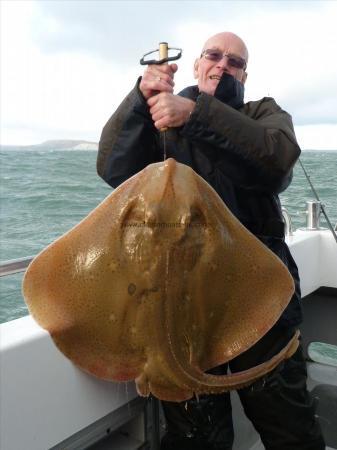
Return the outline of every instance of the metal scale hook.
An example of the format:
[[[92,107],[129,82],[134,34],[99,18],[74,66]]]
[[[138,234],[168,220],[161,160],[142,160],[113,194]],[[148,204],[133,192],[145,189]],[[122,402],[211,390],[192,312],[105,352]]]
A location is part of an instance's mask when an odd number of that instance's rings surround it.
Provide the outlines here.
[[[182,53],[182,49],[171,47],[173,48],[168,47],[168,42],[161,42],[158,49],[147,53],[141,58],[140,63],[142,65],[147,65],[154,64],[158,65],[168,63],[168,62],[180,59]],[[161,140],[163,144],[163,159],[166,160],[166,132],[168,129],[167,127],[160,129],[160,134]],[[154,59],[148,60],[144,58],[149,55],[159,52],[159,60]],[[175,50],[179,52],[177,54],[169,57],[168,54],[169,50]]]

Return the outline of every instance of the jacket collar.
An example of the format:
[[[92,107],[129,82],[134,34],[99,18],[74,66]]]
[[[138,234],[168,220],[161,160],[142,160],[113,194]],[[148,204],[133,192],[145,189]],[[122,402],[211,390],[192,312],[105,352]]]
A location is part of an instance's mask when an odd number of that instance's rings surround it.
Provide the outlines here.
[[[236,109],[238,109],[242,107],[244,103],[244,85],[239,81],[232,76],[225,73],[224,72],[215,91],[214,97],[223,102]],[[200,94],[197,84],[193,86],[190,86],[182,90],[179,94],[180,96],[188,98],[195,101]]]

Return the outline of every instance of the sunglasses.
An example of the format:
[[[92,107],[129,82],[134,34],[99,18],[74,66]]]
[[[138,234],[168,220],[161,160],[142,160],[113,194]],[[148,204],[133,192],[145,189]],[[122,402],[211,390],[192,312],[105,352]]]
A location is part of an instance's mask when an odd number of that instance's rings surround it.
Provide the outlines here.
[[[219,50],[209,49],[205,49],[201,54],[201,58],[203,55],[206,59],[211,61],[218,62],[222,60],[225,55],[228,59],[228,63],[231,67],[239,69],[245,69],[246,67],[246,61],[242,58],[238,56],[231,54],[223,53]]]

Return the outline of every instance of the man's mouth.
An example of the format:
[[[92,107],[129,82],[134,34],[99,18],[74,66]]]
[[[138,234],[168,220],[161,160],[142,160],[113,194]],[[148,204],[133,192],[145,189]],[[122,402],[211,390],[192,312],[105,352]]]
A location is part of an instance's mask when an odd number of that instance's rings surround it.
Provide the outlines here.
[[[218,75],[211,75],[209,78],[213,80],[214,79],[215,79],[219,81],[221,77]]]

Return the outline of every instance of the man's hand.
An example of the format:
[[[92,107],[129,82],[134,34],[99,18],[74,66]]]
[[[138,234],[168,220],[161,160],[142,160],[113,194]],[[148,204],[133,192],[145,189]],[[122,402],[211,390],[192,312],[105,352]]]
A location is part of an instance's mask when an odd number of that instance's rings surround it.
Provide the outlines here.
[[[166,127],[178,127],[183,125],[189,118],[195,106],[195,102],[191,100],[177,95],[173,95],[172,93],[163,92],[149,98],[147,102],[150,108],[150,112],[155,126],[159,130]]]
[[[174,73],[177,71],[178,67],[176,64],[163,64],[159,65],[148,65],[147,69],[144,72],[143,76],[139,85],[139,89],[147,101],[151,97],[161,92],[173,93],[174,81],[173,82]]]

